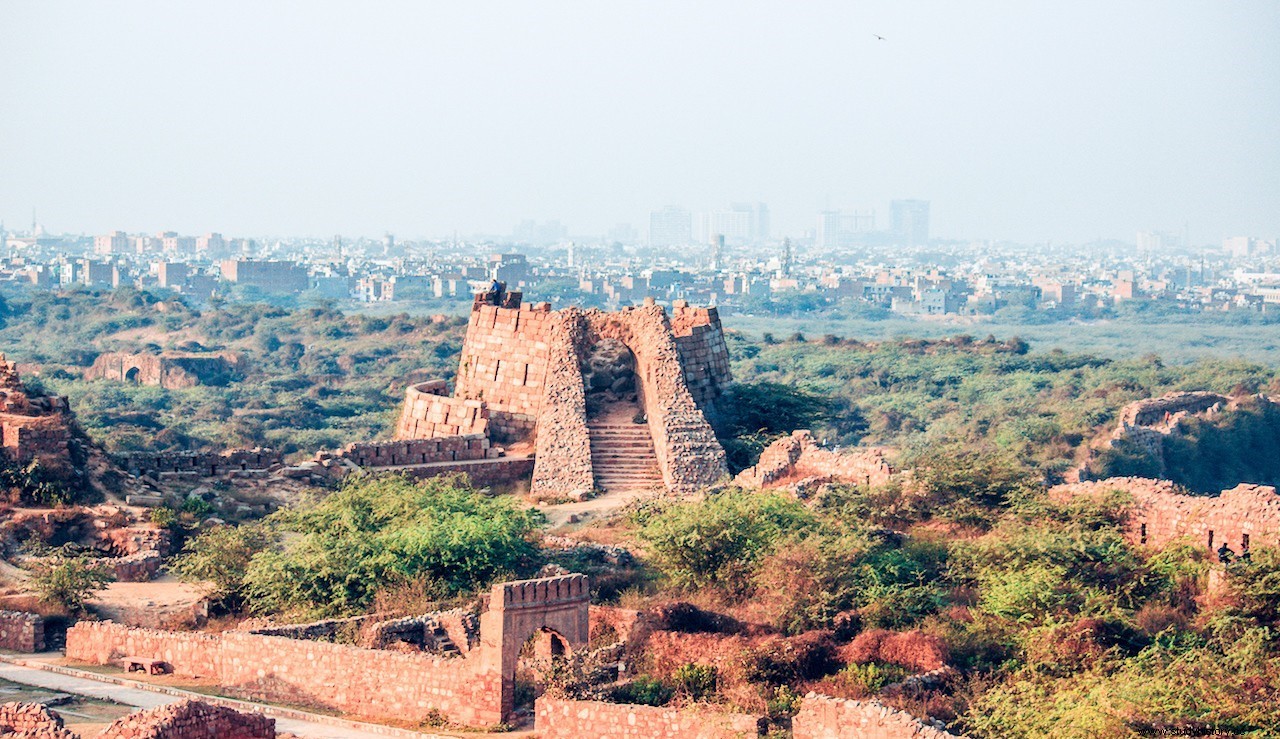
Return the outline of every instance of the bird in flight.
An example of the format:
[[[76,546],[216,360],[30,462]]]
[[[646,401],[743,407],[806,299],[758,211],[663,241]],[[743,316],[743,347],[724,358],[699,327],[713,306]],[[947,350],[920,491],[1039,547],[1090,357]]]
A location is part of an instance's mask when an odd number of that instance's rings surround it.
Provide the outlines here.
[[[873,33],[873,36],[877,39],[882,41],[887,40],[882,36],[878,34]]]

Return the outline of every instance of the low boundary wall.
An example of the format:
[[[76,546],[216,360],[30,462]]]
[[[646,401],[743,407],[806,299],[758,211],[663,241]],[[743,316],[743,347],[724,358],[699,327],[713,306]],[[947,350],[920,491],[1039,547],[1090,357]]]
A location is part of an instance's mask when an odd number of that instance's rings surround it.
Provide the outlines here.
[[[43,619],[36,614],[16,611],[0,611],[0,648],[29,653],[41,652],[45,648]]]
[[[595,739],[647,739],[653,737],[679,737],[683,739],[733,739],[762,736],[763,718],[746,714],[716,711],[713,707],[700,705],[681,709],[588,701],[552,699],[545,696],[537,699],[535,706],[535,732],[544,739],[591,737]]]

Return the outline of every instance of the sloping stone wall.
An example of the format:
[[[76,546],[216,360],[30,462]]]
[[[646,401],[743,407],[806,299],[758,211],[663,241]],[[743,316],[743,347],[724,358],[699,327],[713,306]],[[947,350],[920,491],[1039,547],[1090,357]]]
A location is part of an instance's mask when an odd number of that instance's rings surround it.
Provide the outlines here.
[[[550,350],[545,377],[546,400],[537,418],[536,459],[531,489],[534,494],[565,494],[595,488],[586,415],[585,393],[577,348],[585,342],[586,326],[582,313],[576,309],[570,308],[551,315],[547,343]]]
[[[447,396],[447,384],[442,380],[433,380],[408,387],[402,411],[395,434],[396,439],[419,439],[488,433],[489,413],[483,402],[477,399],[455,398]]]
[[[949,733],[942,728],[928,725],[910,714],[891,708],[873,700],[863,701],[841,699],[810,693],[802,700],[799,712],[792,720],[793,739],[955,739],[956,735]]]
[[[1104,480],[1061,485],[1049,491],[1052,498],[1062,501],[1078,496],[1102,496],[1111,491],[1122,491],[1133,498],[1125,526],[1126,537],[1131,543],[1158,548],[1183,537],[1214,552],[1225,543],[1238,555],[1246,548],[1261,546],[1280,546],[1280,498],[1275,487],[1243,484],[1214,496],[1191,495],[1171,481],[1126,477],[1117,477]]]
[[[44,636],[44,620],[39,616],[32,613],[9,611],[0,611],[0,648],[21,652],[30,653],[43,651],[45,647]]]
[[[465,399],[482,400],[490,410],[527,417],[536,417],[543,403],[543,384],[547,368],[549,331],[554,319],[549,304],[508,308],[479,303],[473,309],[463,347],[454,396]]]
[[[560,700],[542,696],[535,702],[535,732],[544,739],[591,737],[595,739],[736,739],[761,736],[761,717],[737,713],[721,712],[710,706],[699,705],[681,709],[588,701]]]

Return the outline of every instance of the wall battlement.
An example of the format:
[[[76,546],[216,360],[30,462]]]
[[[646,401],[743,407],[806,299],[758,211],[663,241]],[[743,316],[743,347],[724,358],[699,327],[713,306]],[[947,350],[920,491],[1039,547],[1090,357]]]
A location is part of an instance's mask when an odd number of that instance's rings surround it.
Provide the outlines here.
[[[504,610],[532,607],[549,607],[562,604],[576,604],[589,601],[590,596],[587,577],[583,575],[568,575],[558,577],[501,583],[494,586],[491,595],[490,608]]]

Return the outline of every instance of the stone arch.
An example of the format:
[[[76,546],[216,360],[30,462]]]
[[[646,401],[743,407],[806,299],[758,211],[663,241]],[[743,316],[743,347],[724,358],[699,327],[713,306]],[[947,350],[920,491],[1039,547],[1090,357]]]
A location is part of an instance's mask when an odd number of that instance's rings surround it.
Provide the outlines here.
[[[525,643],[537,633],[550,633],[549,646],[558,638],[563,655],[569,655],[585,648],[589,638],[589,581],[585,575],[572,574],[556,577],[496,584],[491,591],[488,610],[481,616],[481,638],[485,651],[485,668],[500,675],[502,720],[506,720],[514,709],[515,675],[520,652]]]
[[[141,384],[141,368],[137,366],[132,366],[123,373],[123,377],[124,381],[133,384]]]

